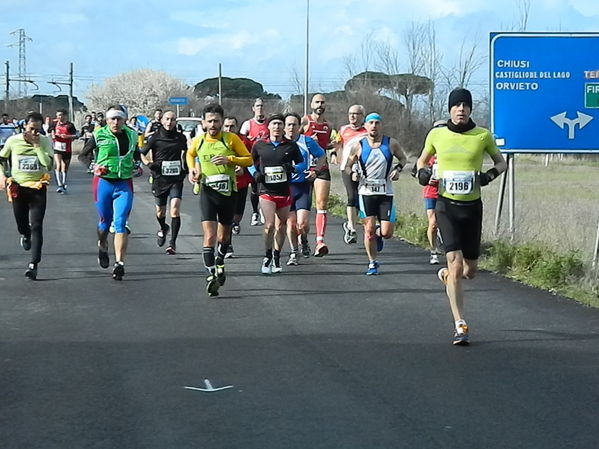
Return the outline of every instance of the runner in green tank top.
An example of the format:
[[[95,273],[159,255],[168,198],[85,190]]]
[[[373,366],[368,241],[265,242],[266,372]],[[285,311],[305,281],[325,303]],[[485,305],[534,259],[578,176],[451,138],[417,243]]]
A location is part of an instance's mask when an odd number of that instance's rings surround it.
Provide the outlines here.
[[[235,212],[237,190],[235,169],[237,165],[246,167],[252,164],[251,155],[239,137],[233,133],[225,133],[221,131],[223,123],[224,111],[219,104],[209,104],[204,108],[203,115],[204,119],[203,124],[206,133],[194,139],[186,155],[187,163],[190,170],[189,181],[193,183],[201,182],[200,205],[202,213],[203,241],[203,257],[205,266],[208,272],[206,289],[209,296],[218,296],[218,290],[226,280],[224,262],[229,243],[230,230]],[[218,242],[217,253],[215,258],[215,246]]]
[[[428,185],[432,175],[439,179],[439,196],[436,207],[437,221],[445,249],[448,267],[440,269],[438,274],[439,278],[445,285],[455,323],[455,328],[453,344],[460,345],[467,345],[469,341],[468,327],[463,316],[463,291],[461,282],[462,278],[471,279],[475,276],[480,249],[482,217],[482,207],[480,187],[488,184],[507,168],[506,162],[496,146],[492,135],[488,130],[476,126],[470,117],[472,109],[472,94],[466,89],[459,88],[450,92],[448,105],[450,116],[446,128],[434,128],[428,134],[422,154],[418,160],[418,179],[421,185]],[[495,166],[482,173],[483,156],[486,152],[491,158]],[[433,174],[427,163],[433,155],[437,156],[438,170]]]

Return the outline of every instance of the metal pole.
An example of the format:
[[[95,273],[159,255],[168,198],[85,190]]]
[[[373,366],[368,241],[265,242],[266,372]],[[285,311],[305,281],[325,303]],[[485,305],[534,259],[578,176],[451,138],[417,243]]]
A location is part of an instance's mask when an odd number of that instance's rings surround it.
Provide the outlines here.
[[[507,181],[508,174],[506,170],[501,176],[500,186],[499,190],[498,201],[496,211],[495,225],[494,232],[495,237],[497,237],[499,233],[499,229],[505,195],[505,192]],[[508,158],[509,161],[509,155]]]
[[[222,65],[223,64],[219,63],[218,68],[219,72],[218,79],[218,90],[219,104],[222,105]]]
[[[304,116],[308,114],[308,106],[309,84],[309,11],[310,1],[306,0],[306,44],[305,67],[305,75],[304,98]]]
[[[69,88],[69,107],[70,115],[69,113],[70,120],[73,124],[75,119],[74,115],[73,100],[73,83],[74,85],[73,76],[73,63],[70,63],[70,67]]]
[[[597,264],[597,260],[599,251],[599,221],[598,224],[597,231],[592,261],[592,267],[596,269]]]
[[[509,213],[510,233],[510,237],[512,241],[515,239],[515,161],[514,156],[512,153],[509,157],[508,167],[509,175]]]
[[[176,106],[176,112],[178,118],[180,115],[180,106],[178,103]]]
[[[5,97],[4,112],[8,113],[9,93],[10,82],[9,75],[9,61],[5,61],[6,69],[5,90]]]

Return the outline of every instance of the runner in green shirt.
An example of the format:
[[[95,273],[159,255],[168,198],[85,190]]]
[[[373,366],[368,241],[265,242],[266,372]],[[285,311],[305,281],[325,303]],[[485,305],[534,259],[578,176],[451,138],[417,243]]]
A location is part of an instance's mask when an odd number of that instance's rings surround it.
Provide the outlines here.
[[[472,95],[467,89],[457,88],[450,93],[448,105],[450,117],[445,128],[434,128],[428,134],[422,154],[417,162],[418,172],[418,179],[421,185],[428,185],[432,175],[439,179],[439,196],[435,210],[439,228],[445,249],[448,267],[439,269],[438,277],[445,285],[455,323],[455,328],[453,344],[460,345],[467,345],[469,341],[468,327],[463,316],[463,299],[462,278],[471,279],[475,276],[480,249],[482,218],[482,206],[480,188],[493,180],[507,168],[506,162],[496,146],[492,135],[488,130],[476,126],[470,117],[472,110]],[[495,165],[486,172],[482,172],[483,157],[486,152]],[[427,164],[433,155],[437,156],[437,173],[433,173]]]
[[[25,251],[32,250],[32,258],[24,275],[34,281],[37,277],[37,266],[41,259],[43,240],[43,223],[46,207],[47,187],[50,179],[49,172],[52,167],[52,152],[50,139],[40,134],[43,118],[41,114],[33,112],[27,115],[25,122],[25,128],[24,133],[9,137],[0,153],[0,190],[8,189],[8,200],[12,203],[18,231],[21,235],[20,243]],[[11,177],[7,177],[7,168],[10,164]]]

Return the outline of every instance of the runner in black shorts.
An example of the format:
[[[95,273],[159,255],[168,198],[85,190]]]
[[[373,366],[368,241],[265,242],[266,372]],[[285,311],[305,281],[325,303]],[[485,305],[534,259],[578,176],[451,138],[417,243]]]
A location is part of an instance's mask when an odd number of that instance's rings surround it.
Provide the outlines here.
[[[418,170],[417,177],[422,186],[428,185],[433,172],[426,166],[434,154],[437,158],[437,172],[439,180],[439,194],[435,211],[439,228],[445,249],[448,267],[439,269],[438,277],[446,286],[446,290],[454,320],[455,329],[453,341],[453,345],[465,345],[469,343],[469,329],[463,316],[463,301],[462,278],[472,279],[477,271],[477,260],[480,254],[482,218],[481,186],[485,186],[507,168],[503,157],[497,148],[492,134],[486,129],[477,127],[470,117],[472,109],[472,97],[469,91],[461,87],[450,92],[448,106],[450,117],[446,127],[432,129],[427,136],[422,154],[417,163]],[[482,172],[483,157],[486,152],[491,158],[495,165],[486,172]]]
[[[239,137],[233,133],[221,132],[224,113],[222,107],[217,104],[208,104],[203,111],[204,128],[206,133],[194,138],[186,156],[190,172],[189,179],[191,183],[201,182],[200,205],[202,216],[203,240],[203,257],[205,266],[208,272],[206,289],[209,296],[217,296],[219,287],[224,285],[226,279],[224,261],[230,238],[230,230],[236,207],[236,195],[237,191],[235,169],[236,165],[249,166],[252,162],[251,155]],[[215,246],[218,241],[217,254],[215,258]]]
[[[285,137],[290,140],[296,142],[303,156],[303,163],[297,165],[291,179],[291,192],[292,202],[287,223],[287,234],[291,250],[290,256],[287,265],[298,265],[298,242],[301,243],[302,255],[306,258],[310,256],[310,248],[308,242],[308,234],[310,226],[309,218],[312,205],[313,181],[316,177],[316,173],[321,167],[325,160],[325,152],[313,139],[299,132],[301,120],[300,116],[294,113],[287,113],[285,117]],[[316,166],[310,168],[310,161],[315,161]]]
[[[286,233],[286,224],[291,203],[290,188],[291,175],[295,170],[293,164],[299,164],[303,162],[303,158],[297,143],[284,138],[284,127],[285,119],[282,114],[272,114],[268,121],[269,136],[268,140],[257,141],[252,148],[252,156],[254,163],[254,175],[257,181],[260,195],[260,204],[265,218],[264,231],[265,255],[261,268],[262,274],[280,273],[282,269],[280,262],[280,252],[284,244]]]
[[[236,204],[235,212],[231,229],[231,237],[225,258],[233,257],[234,253],[232,242],[232,235],[239,235],[241,228],[240,224],[244,214],[249,187],[254,180],[246,167],[237,166],[235,170],[237,187]],[[228,116],[224,118],[223,131],[237,134],[249,151],[252,147],[252,143],[246,136],[237,133],[237,119],[233,116]]]
[[[158,127],[156,132],[150,136],[142,150],[142,160],[151,170],[153,179],[152,192],[155,196],[156,210],[156,217],[160,227],[157,233],[157,245],[160,247],[164,246],[168,232],[171,230],[171,238],[165,253],[172,255],[176,254],[176,241],[181,225],[180,208],[183,190],[183,182],[186,174],[184,163],[187,146],[185,136],[176,130],[176,114],[172,111],[167,111],[162,115],[161,122],[162,126]],[[170,205],[171,227],[166,222],[166,208],[170,198]],[[146,156],[151,152],[149,160]]]

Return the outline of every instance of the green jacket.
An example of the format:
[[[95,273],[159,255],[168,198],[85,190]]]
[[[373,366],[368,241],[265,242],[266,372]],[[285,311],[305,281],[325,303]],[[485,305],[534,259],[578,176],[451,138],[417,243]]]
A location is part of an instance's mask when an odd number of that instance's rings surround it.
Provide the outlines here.
[[[117,137],[110,131],[109,126],[105,126],[94,131],[94,136],[96,143],[96,164],[103,166],[107,168],[107,173],[101,177],[108,179],[131,179],[134,164],[133,159],[134,152],[137,146],[137,133],[129,128],[125,126],[121,129],[128,135],[129,147],[127,152],[124,156],[120,156]]]

